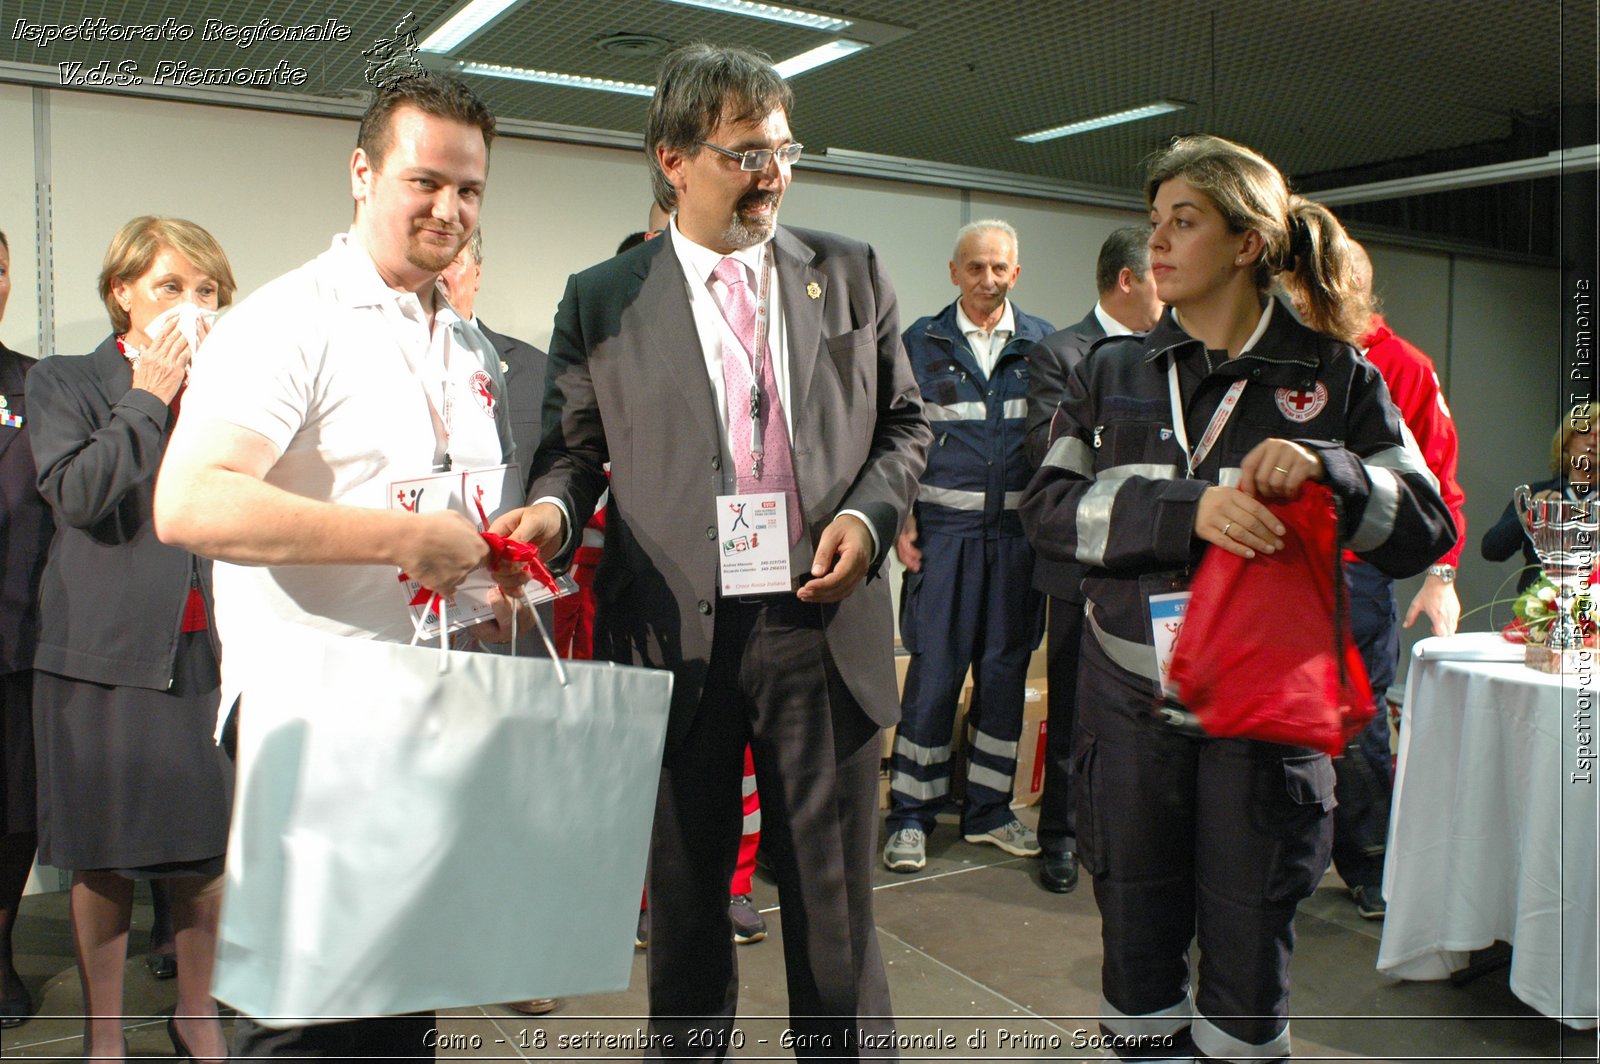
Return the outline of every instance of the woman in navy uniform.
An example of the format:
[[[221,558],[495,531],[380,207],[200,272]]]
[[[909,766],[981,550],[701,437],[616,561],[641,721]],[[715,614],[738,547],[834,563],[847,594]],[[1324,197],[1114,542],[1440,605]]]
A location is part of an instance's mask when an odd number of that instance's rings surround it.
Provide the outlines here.
[[[1047,456],[1020,508],[1030,538],[1040,555],[1089,565],[1076,742],[1079,854],[1093,881],[1103,926],[1102,1029],[1124,1059],[1272,1060],[1289,1056],[1288,970],[1296,905],[1312,892],[1329,863],[1334,776],[1328,757],[1312,750],[1245,740],[1214,740],[1152,712],[1163,687],[1151,634],[1150,596],[1180,589],[1209,545],[1249,559],[1281,548],[1284,529],[1261,500],[1291,498],[1307,480],[1325,483],[1339,500],[1341,543],[1396,578],[1422,571],[1453,542],[1455,528],[1420,455],[1407,442],[1379,374],[1351,346],[1369,317],[1351,282],[1348,238],[1328,210],[1290,194],[1280,173],[1260,155],[1217,137],[1181,137],[1153,161],[1146,187],[1152,222],[1151,269],[1167,310],[1151,333],[1102,341],[1075,371],[1063,395]],[[1308,295],[1308,328],[1267,292],[1279,275],[1291,272]],[[1190,988],[1188,947],[1197,937],[1201,953],[1197,991]]]

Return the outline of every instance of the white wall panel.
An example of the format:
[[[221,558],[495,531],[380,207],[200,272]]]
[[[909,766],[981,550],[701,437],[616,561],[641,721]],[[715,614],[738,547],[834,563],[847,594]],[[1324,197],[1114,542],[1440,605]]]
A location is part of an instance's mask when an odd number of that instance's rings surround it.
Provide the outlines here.
[[[89,93],[51,93],[51,155],[55,217],[55,271],[58,353],[85,353],[105,337],[110,325],[95,288],[104,253],[117,228],[142,213],[188,218],[212,232],[228,255],[242,296],[326,249],[332,234],[348,227],[351,215],[348,166],[357,127],[353,121],[211,107]]]
[[[36,223],[33,148],[32,90],[22,86],[0,85],[0,145],[4,145],[4,154],[0,158],[0,230],[6,234],[10,247],[12,291],[0,330],[0,337],[11,349],[28,354],[37,354],[38,312],[35,227]]]

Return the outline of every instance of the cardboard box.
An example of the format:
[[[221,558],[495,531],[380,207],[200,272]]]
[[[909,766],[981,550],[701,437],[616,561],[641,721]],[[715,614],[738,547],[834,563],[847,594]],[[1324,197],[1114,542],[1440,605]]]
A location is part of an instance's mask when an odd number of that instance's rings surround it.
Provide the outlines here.
[[[1042,680],[1029,680],[1024,696],[1024,719],[1018,747],[1017,770],[1013,786],[1013,808],[1035,804],[1042,792],[1047,754],[1047,684]]]

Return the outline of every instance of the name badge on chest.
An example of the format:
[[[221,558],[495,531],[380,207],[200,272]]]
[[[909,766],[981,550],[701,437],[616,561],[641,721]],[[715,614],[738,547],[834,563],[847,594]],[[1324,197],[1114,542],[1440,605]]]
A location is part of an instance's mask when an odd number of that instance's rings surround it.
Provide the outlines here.
[[[721,595],[728,596],[785,593],[793,590],[789,567],[787,501],[783,491],[716,496],[717,521],[716,525]]]

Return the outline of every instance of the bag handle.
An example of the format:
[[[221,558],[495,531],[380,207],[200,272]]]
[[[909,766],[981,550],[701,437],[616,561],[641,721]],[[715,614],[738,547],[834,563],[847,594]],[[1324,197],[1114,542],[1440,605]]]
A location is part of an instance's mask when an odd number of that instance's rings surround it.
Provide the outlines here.
[[[570,681],[552,638],[539,614],[526,585],[522,590],[522,601],[531,611],[540,636],[549,653],[559,685],[563,687],[569,686]],[[514,609],[512,614],[511,653],[513,657],[516,653],[517,627],[517,615]]]
[[[415,646],[419,645],[423,632],[423,619],[430,610],[436,610],[439,616],[439,648],[438,675],[446,674],[449,669],[448,599],[435,593],[428,609],[413,618],[413,635],[408,645]],[[532,601],[528,590],[525,585],[521,593],[521,602],[529,608],[540,636],[549,653],[560,687],[570,686],[570,679],[549,632]],[[510,654],[515,658],[518,634],[517,611],[512,609],[511,647]]]

